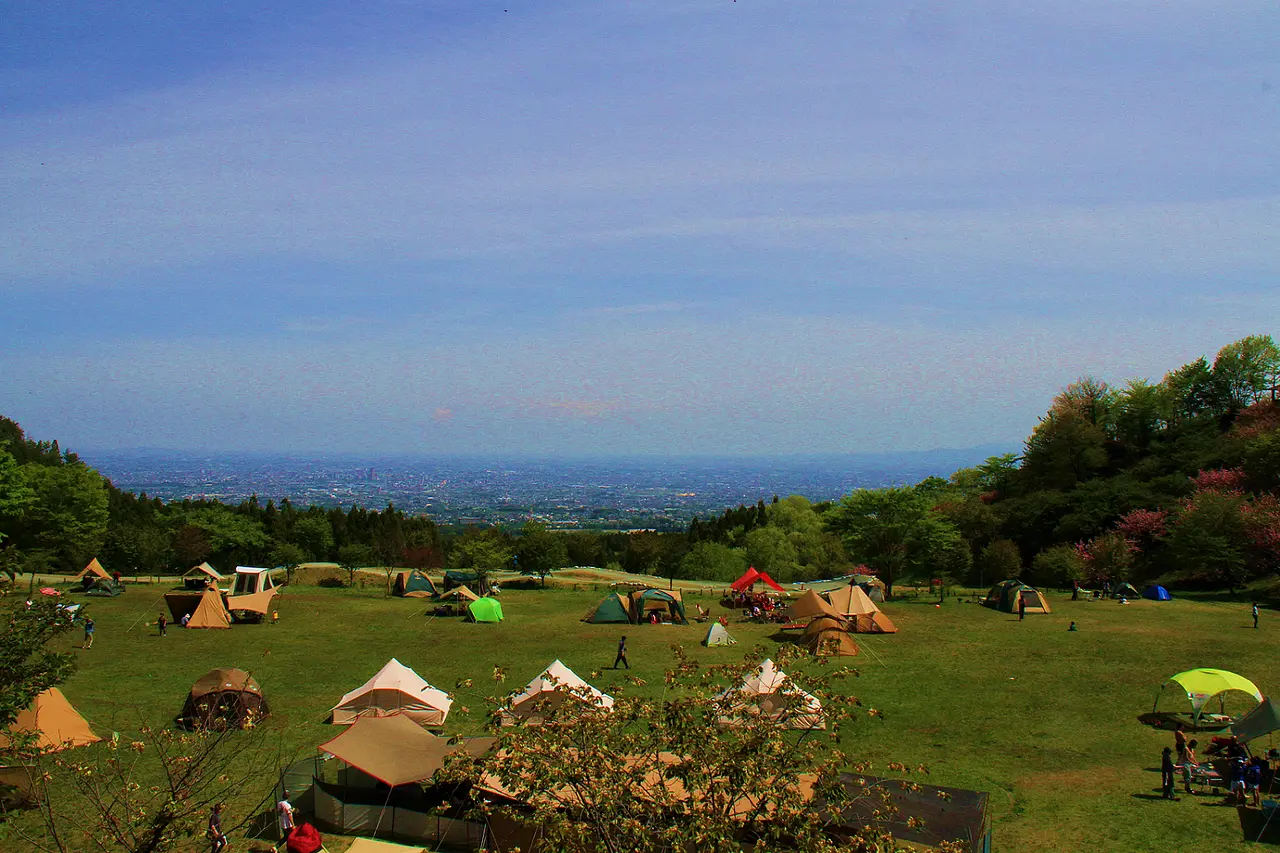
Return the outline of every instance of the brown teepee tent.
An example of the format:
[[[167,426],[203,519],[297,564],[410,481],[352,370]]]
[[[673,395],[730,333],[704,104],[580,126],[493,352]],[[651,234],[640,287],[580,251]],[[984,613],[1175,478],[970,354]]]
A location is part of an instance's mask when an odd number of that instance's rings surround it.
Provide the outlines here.
[[[838,614],[849,621],[849,630],[858,633],[897,633],[897,627],[870,598],[860,586],[850,584],[825,594]]]
[[[90,744],[100,741],[84,719],[73,707],[57,687],[40,692],[29,708],[18,714],[8,731],[12,733],[34,734],[36,738],[34,745],[43,750],[53,751]],[[0,732],[0,747],[6,747],[11,742],[8,733]]]
[[[230,614],[223,602],[221,592],[214,588],[210,587],[202,594],[199,605],[195,609],[186,625],[187,628],[231,628]]]
[[[811,621],[805,631],[803,641],[815,654],[822,655],[853,656],[858,654],[859,648],[847,631],[847,623],[840,619],[828,616],[821,616]]]
[[[798,622],[824,616],[840,620],[840,614],[825,600],[817,594],[813,589],[806,591],[804,595],[790,606],[790,617]]]

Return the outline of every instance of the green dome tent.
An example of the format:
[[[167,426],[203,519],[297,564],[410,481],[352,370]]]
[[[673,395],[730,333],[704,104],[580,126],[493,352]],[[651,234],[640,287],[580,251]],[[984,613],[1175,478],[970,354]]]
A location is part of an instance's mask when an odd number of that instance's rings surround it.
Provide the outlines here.
[[[631,615],[631,607],[629,597],[616,593],[611,593],[603,599],[584,617],[582,621],[595,624],[630,624],[635,622]]]
[[[992,587],[982,605],[1008,613],[1017,613],[1019,594],[1026,600],[1026,613],[1049,613],[1051,610],[1044,596],[1037,590],[1016,579],[1009,579]]]
[[[468,607],[472,620],[476,622],[495,623],[500,622],[504,618],[500,602],[496,599],[489,597],[484,597],[471,602]]]

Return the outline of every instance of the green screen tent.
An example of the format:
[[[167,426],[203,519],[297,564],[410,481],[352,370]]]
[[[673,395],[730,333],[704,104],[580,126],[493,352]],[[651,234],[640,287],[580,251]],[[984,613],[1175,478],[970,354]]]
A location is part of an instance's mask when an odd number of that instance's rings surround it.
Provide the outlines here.
[[[476,622],[495,623],[502,621],[503,617],[502,607],[498,600],[490,597],[484,597],[471,602],[468,607],[472,620]]]
[[[628,597],[617,593],[611,593],[603,599],[584,617],[582,621],[595,624],[627,624],[634,623],[631,613],[630,601]]]

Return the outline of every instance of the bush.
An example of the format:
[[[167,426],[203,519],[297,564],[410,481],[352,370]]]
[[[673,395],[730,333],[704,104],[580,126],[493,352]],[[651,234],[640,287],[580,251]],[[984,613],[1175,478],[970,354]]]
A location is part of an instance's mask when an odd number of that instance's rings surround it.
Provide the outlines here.
[[[321,578],[317,583],[317,586],[324,588],[344,588],[348,585],[341,578],[330,576]]]
[[[1063,588],[1071,587],[1073,582],[1085,578],[1086,566],[1084,559],[1075,547],[1068,545],[1057,545],[1040,552],[1032,561],[1032,575],[1036,585]]]

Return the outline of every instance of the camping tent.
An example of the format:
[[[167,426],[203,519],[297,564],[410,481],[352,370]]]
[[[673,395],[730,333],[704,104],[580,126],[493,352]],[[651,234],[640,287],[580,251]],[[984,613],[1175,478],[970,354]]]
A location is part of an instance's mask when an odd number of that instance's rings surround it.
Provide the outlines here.
[[[1162,601],[1170,601],[1172,597],[1165,587],[1153,584],[1145,588],[1142,593],[1142,597],[1149,600]]]
[[[1254,698],[1257,703],[1262,703],[1264,698],[1254,683],[1242,676],[1228,671],[1210,668],[1199,668],[1174,674],[1163,684],[1156,698],[1152,713],[1154,714],[1165,689],[1172,685],[1177,685],[1177,692],[1184,693],[1191,704],[1193,722],[1198,722],[1210,700],[1215,697],[1219,697],[1220,711],[1225,714],[1225,694],[1233,691],[1246,693]]]
[[[739,578],[731,584],[731,589],[740,592],[748,591],[757,581],[765,583],[768,586],[778,592],[783,592],[782,587],[777,584],[767,573],[756,570],[754,567],[749,567],[747,571]]]
[[[81,746],[100,741],[88,724],[69,702],[58,688],[54,687],[39,693],[29,708],[19,713],[8,729],[9,733],[35,734],[34,746],[46,752]],[[6,733],[0,732],[0,748],[9,746],[11,737]]]
[[[867,594],[872,601],[882,603],[885,599],[885,593],[886,585],[877,577],[873,575],[862,573],[854,574],[850,579],[850,583],[861,587]]]
[[[1280,729],[1280,707],[1271,699],[1267,697],[1251,711],[1244,715],[1230,726],[1231,734],[1237,737],[1240,742],[1244,743],[1271,733]]]
[[[114,597],[119,595],[125,591],[123,585],[111,578],[98,578],[92,582],[84,594],[89,596],[108,597]]]
[[[656,613],[661,621],[679,624],[688,624],[680,591],[649,588],[630,593],[631,610],[637,622],[642,624],[649,621],[651,614]]]
[[[217,584],[223,580],[223,576],[218,572],[207,562],[203,562],[187,571],[182,577],[184,589],[201,590],[211,583]]]
[[[1018,599],[1020,595],[1026,600],[1026,613],[1050,613],[1051,610],[1044,596],[1037,590],[1016,579],[1010,579],[999,583],[992,587],[982,605],[1013,614],[1018,612]]]
[[[227,610],[241,613],[237,618],[244,618],[245,613],[264,615],[269,612],[272,606],[273,598],[281,591],[276,587],[271,587],[257,593],[228,597],[227,602]]]
[[[336,724],[352,724],[360,717],[373,716],[378,717],[401,714],[418,724],[435,727],[443,725],[453,702],[448,694],[430,685],[412,670],[393,658],[362,686],[345,694],[332,710],[332,721]]]
[[[1123,582],[1116,586],[1111,593],[1111,597],[1115,598],[1138,599],[1142,594],[1131,584],[1127,582]]]
[[[860,586],[849,584],[825,594],[833,609],[849,622],[849,630],[858,633],[897,633],[896,625],[880,609]]]
[[[790,605],[790,617],[797,621],[806,621],[815,617],[824,616],[840,619],[840,614],[814,590],[810,589],[796,601]]]
[[[75,581],[81,581],[87,577],[93,577],[105,579],[110,579],[111,576],[105,571],[95,556],[86,567],[72,579]]]
[[[259,719],[269,714],[269,707],[258,683],[247,673],[242,670],[233,668],[218,668],[207,673],[194,683],[177,721],[181,725],[191,728],[225,728],[229,726],[242,727],[252,719]]]
[[[855,656],[859,653],[858,647],[848,632],[848,623],[841,619],[829,616],[819,616],[811,621],[805,630],[802,641],[810,650],[819,655]]]
[[[825,728],[821,704],[817,698],[799,688],[785,673],[778,669],[771,659],[766,659],[755,672],[747,677],[740,686],[727,689],[717,696],[725,711],[718,720],[723,725],[742,724],[747,716],[764,716],[787,728],[802,729]]]
[[[478,572],[450,570],[444,573],[443,584],[446,591],[456,586],[460,586],[470,584],[478,585],[480,580]]]
[[[399,572],[396,577],[393,590],[393,595],[400,597],[408,596],[413,597],[422,597],[433,596],[437,594],[437,590],[432,580],[425,574],[418,569],[406,572]]]
[[[270,569],[257,567],[237,566],[235,570],[234,584],[231,590],[231,594],[236,596],[249,595],[262,592],[275,586],[274,582],[270,574]]]
[[[613,698],[587,683],[557,659],[529,683],[524,690],[510,698],[508,707],[501,711],[501,725],[513,725],[519,721],[529,724],[540,724],[547,721],[564,703],[566,698],[571,698],[608,710],[615,704]]]
[[[383,717],[361,717],[342,733],[320,746],[320,750],[390,787],[424,781],[430,778],[443,767],[447,756],[456,752],[465,752],[477,756],[491,748],[494,742],[493,738],[476,738],[453,744],[450,739],[433,735],[401,713]]]
[[[450,590],[440,595],[439,600],[444,601],[474,602],[480,598],[465,585],[461,585]]]
[[[187,623],[186,628],[230,628],[231,624],[230,614],[224,604],[221,592],[213,587],[208,587],[201,596],[200,601]]]
[[[718,622],[713,622],[709,628],[702,645],[707,647],[735,645],[738,642],[733,638],[722,624]]]
[[[611,593],[604,598],[584,617],[582,621],[595,624],[614,624],[633,623],[630,605],[630,600],[627,596],[617,593]]]
[[[490,597],[483,597],[471,602],[468,606],[471,621],[478,623],[497,623],[504,619],[501,603],[497,599]]]

